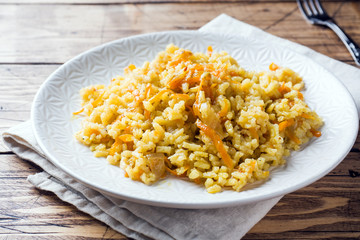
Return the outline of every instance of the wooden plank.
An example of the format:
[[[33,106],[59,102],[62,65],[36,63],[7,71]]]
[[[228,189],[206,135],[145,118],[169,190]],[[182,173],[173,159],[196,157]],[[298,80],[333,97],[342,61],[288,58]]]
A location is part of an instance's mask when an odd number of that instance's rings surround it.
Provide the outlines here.
[[[1,81],[7,84],[0,84],[0,134],[10,127],[30,119],[30,110],[33,99],[40,86],[46,79],[59,65],[0,65],[0,71]],[[0,152],[7,152],[8,150],[0,140]]]
[[[126,4],[148,4],[171,3],[217,3],[222,2],[220,3],[239,2],[253,2],[248,0],[107,0],[103,1],[99,0],[54,0],[50,2],[47,0],[0,0],[0,4],[52,4],[57,5],[61,4],[82,5],[88,5],[92,4],[101,5]],[[258,0],[255,2],[274,2],[274,0]],[[279,0],[275,2],[292,2],[292,0]],[[335,0],[324,0],[327,1],[337,1]]]
[[[62,63],[82,52],[103,43],[120,38],[142,33],[171,30],[197,29],[220,14],[225,13],[238,19],[258,27],[278,36],[298,42],[336,59],[352,62],[349,53],[334,33],[329,29],[311,25],[305,22],[299,11],[295,2],[287,2],[281,3],[281,8],[269,3],[258,2],[250,4],[240,2],[236,3],[196,3],[182,4],[178,3],[148,4],[91,5],[38,5],[1,5],[0,17],[7,20],[0,22],[0,46],[0,63]],[[360,29],[352,26],[360,26],[360,2],[329,2],[324,4],[330,15],[335,15],[336,19],[355,40],[360,43]],[[62,16],[59,18],[53,16]]]
[[[0,65],[0,71],[1,81],[7,84],[0,84],[0,127],[4,127],[2,124],[2,120],[8,119],[15,122],[24,120],[29,118],[29,115],[24,116],[24,112],[30,112],[31,104],[36,93],[42,83],[46,80],[49,75],[59,67],[59,65]]]
[[[341,239],[354,239],[360,236],[360,219],[359,215],[360,211],[360,186],[359,182],[354,182],[350,177],[331,177],[327,176],[313,184],[296,192],[286,195],[267,215],[264,219],[254,226],[244,239],[263,239],[270,233],[270,239],[290,239],[296,237],[310,239],[324,239],[329,237],[329,231],[332,237],[337,237]],[[348,182],[348,186],[342,186],[338,189],[335,185],[343,181]]]
[[[0,0],[0,4],[52,4],[57,5],[61,4],[82,5],[88,5],[92,4],[101,5],[126,4],[149,4],[170,3],[221,3],[245,2],[250,3],[254,1],[244,0],[107,0],[103,1],[99,0],[54,0],[50,2],[47,0]],[[291,0],[278,0],[276,1],[272,0],[256,0],[256,2],[294,2]],[[323,0],[323,2],[332,2],[330,1],[336,2],[336,0]]]

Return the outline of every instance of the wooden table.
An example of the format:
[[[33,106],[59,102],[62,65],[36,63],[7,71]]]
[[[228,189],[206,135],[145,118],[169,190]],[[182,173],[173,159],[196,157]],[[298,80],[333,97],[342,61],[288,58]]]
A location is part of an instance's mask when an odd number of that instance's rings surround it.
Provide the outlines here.
[[[139,0],[135,2],[124,0],[56,0],[49,3],[44,0],[0,0],[0,131],[29,119],[32,100],[41,83],[59,66],[74,56],[97,45],[116,39],[142,33],[170,30],[197,29],[220,14],[224,13],[276,35],[304,45],[333,58],[354,65],[353,61],[345,47],[331,30],[306,23],[302,17],[295,2],[287,1],[241,1],[229,0],[225,2],[208,0]],[[360,239],[360,136],[349,154],[337,168],[318,181],[305,188],[287,195],[246,235],[243,239]],[[36,189],[25,180],[27,176],[40,171],[37,167],[17,157],[1,143],[0,150],[0,239],[127,239],[120,234],[72,206],[59,200],[54,194]],[[327,10],[355,41],[360,42],[360,2],[324,2]]]

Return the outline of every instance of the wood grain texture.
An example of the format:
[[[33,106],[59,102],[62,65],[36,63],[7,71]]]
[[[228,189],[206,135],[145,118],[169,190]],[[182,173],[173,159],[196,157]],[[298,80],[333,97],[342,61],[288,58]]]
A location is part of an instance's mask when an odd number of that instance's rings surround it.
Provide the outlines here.
[[[30,110],[33,99],[40,86],[53,71],[61,65],[0,65],[0,69],[1,83],[7,83],[5,84],[0,84],[0,130],[3,130],[9,127],[24,121],[30,118]]]
[[[16,4],[31,5],[46,4],[59,5],[63,4],[72,5],[105,5],[128,4],[148,4],[171,3],[180,3],[184,4],[189,3],[235,3],[243,2],[248,3],[250,2],[255,3],[263,3],[268,2],[272,3],[287,2],[293,2],[293,0],[251,0],[253,1],[245,0],[51,0],[53,1],[45,0],[0,0],[0,4]],[[323,2],[338,2],[335,0],[323,0]]]
[[[248,4],[249,0],[54,0],[50,1],[46,0],[0,0],[0,4],[16,4],[31,5],[46,4],[59,5],[63,4],[72,5],[105,5],[126,4],[148,4],[171,3],[223,3],[244,2]],[[267,2],[277,3],[282,2],[293,2],[293,0],[253,0],[252,3]],[[322,0],[328,2],[335,1],[337,0]]]
[[[294,1],[261,0],[257,1],[177,0],[140,0],[136,1],[120,0],[55,0],[49,3],[45,0],[0,0],[0,132],[30,118],[31,103],[38,88],[53,71],[63,63],[78,54],[100,44],[131,35],[157,31],[197,29],[221,13],[225,13],[247,23],[254,25],[272,34],[300,43],[326,55],[353,65],[352,58],[336,35],[329,29],[308,24],[304,21]],[[243,239],[360,239],[360,134],[351,151],[341,164],[320,180],[298,191],[287,195],[257,224],[249,232]],[[60,200],[52,193],[37,190],[26,180],[27,176],[42,171],[38,167],[15,156],[0,142],[0,239],[128,239],[104,224],[81,212],[72,206]],[[354,40],[360,43],[360,1],[327,1],[323,4],[327,10]]]
[[[330,29],[311,25],[305,22],[294,2],[278,3],[282,6],[271,3],[250,3],[240,2],[238,3],[192,3],[186,4],[176,3],[154,4],[91,5],[35,5],[2,5],[0,9],[0,19],[7,19],[0,23],[0,46],[7,46],[0,48],[0,64],[17,63],[15,64],[40,63],[52,64],[62,63],[82,52],[103,43],[131,35],[158,31],[196,29],[202,26],[220,14],[225,13],[245,22],[256,26],[270,33],[305,45],[333,58],[352,63],[351,56],[336,35]],[[360,42],[360,30],[354,26],[360,26],[360,2],[329,2],[324,4],[330,15],[334,16],[341,26],[353,37],[355,41]]]
[[[10,127],[30,119],[30,112],[33,99],[40,86],[53,71],[61,65],[1,65],[0,63],[0,135],[7,129]],[[9,152],[9,150],[3,143],[2,139],[0,139],[0,153]]]

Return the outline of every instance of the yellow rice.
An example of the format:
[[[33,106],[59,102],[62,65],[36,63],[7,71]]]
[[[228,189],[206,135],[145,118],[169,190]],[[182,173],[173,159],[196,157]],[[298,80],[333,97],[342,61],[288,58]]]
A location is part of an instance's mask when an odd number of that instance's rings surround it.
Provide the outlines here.
[[[319,137],[322,121],[317,114],[308,107],[301,94],[304,84],[301,77],[291,69],[271,64],[268,71],[256,72],[244,70],[232,57],[225,52],[214,53],[209,46],[206,53],[196,53],[170,45],[164,51],[159,53],[152,62],[145,62],[142,67],[128,66],[124,72],[124,76],[113,78],[108,86],[95,85],[80,89],[83,109],[75,114],[85,114],[81,129],[76,135],[76,139],[89,147],[97,157],[106,157],[109,163],[121,167],[125,172],[125,176],[149,185],[170,174],[185,178],[195,183],[204,185],[209,193],[215,193],[227,188],[239,191],[247,184],[266,179],[269,175],[269,167],[283,165],[291,150],[296,150],[314,136]]]

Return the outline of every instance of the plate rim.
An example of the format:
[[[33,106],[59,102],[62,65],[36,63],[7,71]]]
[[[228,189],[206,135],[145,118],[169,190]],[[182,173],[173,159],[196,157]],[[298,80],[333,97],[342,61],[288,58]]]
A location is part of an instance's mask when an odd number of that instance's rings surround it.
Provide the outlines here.
[[[133,35],[128,37],[118,39],[96,46],[85,51],[68,60],[49,75],[45,81],[43,82],[35,95],[31,108],[32,128],[37,142],[41,149],[44,153],[48,160],[58,168],[76,180],[82,183],[92,189],[94,189],[106,195],[138,203],[149,205],[162,207],[195,209],[227,207],[242,205],[274,198],[282,196],[295,191],[311,184],[317,181],[326,175],[342,162],[343,159],[347,156],[356,140],[359,127],[359,124],[357,110],[353,97],[343,83],[333,74],[324,67],[307,56],[292,50],[285,46],[282,46],[286,50],[302,56],[323,69],[322,70],[332,76],[335,81],[341,85],[343,89],[351,99],[351,106],[348,106],[356,116],[354,120],[356,130],[353,135],[351,140],[349,140],[352,144],[348,146],[339,159],[329,166],[320,174],[315,177],[278,191],[273,192],[256,197],[243,200],[236,199],[232,201],[227,200],[207,203],[194,203],[190,202],[175,203],[164,201],[158,201],[149,200],[139,197],[126,196],[126,195],[110,191],[95,183],[88,182],[87,180],[80,176],[78,176],[65,166],[61,165],[57,159],[46,147],[42,141],[35,122],[36,116],[36,103],[41,91],[44,91],[47,83],[63,68],[64,68],[70,64],[76,59],[112,44],[126,40],[129,40],[141,37],[145,37],[153,35],[162,34],[190,33],[212,35],[216,36],[220,34],[228,36],[241,36],[240,34],[218,33],[194,30],[175,30],[171,31],[164,31]],[[282,44],[271,43],[273,45],[278,46]]]

